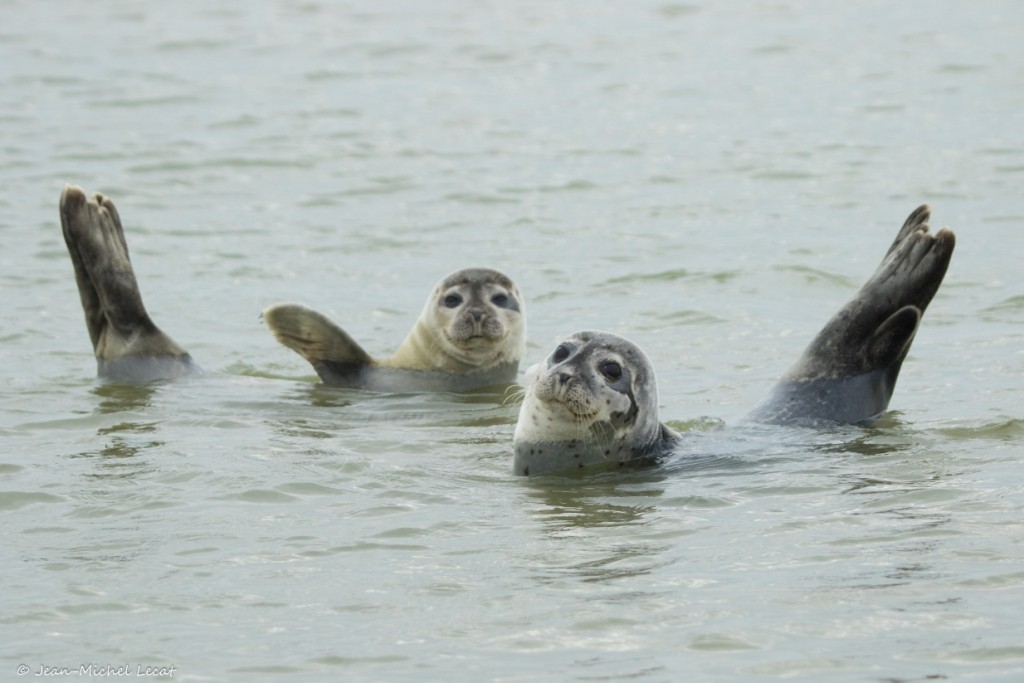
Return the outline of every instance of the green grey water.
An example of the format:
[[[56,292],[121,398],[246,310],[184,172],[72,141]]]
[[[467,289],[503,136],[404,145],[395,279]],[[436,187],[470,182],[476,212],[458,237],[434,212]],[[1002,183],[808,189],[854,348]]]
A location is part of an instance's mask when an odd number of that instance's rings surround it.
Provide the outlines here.
[[[0,398],[0,679],[144,674],[146,667],[175,667],[163,680],[830,680],[1020,680],[1024,672],[1024,447],[1024,289],[1021,284],[1024,159],[1019,113],[1024,107],[1024,7],[1018,3],[566,2],[199,3],[31,2],[0,2],[0,204],[3,388]],[[541,359],[556,335],[590,327],[626,335],[646,348],[658,371],[663,418],[689,434],[678,455],[659,468],[574,478],[519,479],[510,473],[516,404],[504,396],[378,395],[319,387],[305,362],[273,341],[257,316],[270,302],[297,301],[325,311],[378,355],[396,348],[440,276],[469,264],[496,267],[515,277],[527,297],[531,363]],[[905,216],[924,201],[960,238],[951,268],[907,359],[890,413],[873,428],[765,429],[737,426],[823,323],[873,270]],[[109,194],[118,203],[145,299],[156,320],[210,372],[206,377],[142,387],[99,385],[55,206],[66,181]]]

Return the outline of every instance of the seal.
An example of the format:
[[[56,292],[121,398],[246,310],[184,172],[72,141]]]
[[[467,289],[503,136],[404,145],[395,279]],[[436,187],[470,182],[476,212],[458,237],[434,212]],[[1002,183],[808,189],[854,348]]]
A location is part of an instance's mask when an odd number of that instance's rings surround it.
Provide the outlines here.
[[[881,263],[857,294],[828,321],[793,365],[774,386],[765,401],[745,418],[750,421],[772,424],[862,423],[871,421],[887,409],[901,368],[925,311],[944,279],[955,245],[955,234],[946,227],[934,235],[929,232],[930,208],[923,205],[909,215]],[[578,470],[593,465],[656,461],[678,444],[682,436],[659,422],[654,371],[650,361],[634,343],[606,332],[579,332],[563,339],[544,363],[530,368],[513,440],[513,470],[518,476]]]
[[[391,358],[375,360],[344,330],[319,312],[298,304],[278,304],[263,310],[262,318],[278,341],[308,360],[325,384],[377,391],[465,391],[514,382],[526,347],[525,301],[516,284],[500,271],[483,268],[469,268],[452,273],[440,281],[433,290],[413,327]]]
[[[621,466],[628,462],[654,460],[672,450],[680,435],[658,421],[658,396],[654,368],[641,348],[623,337],[600,331],[580,331],[563,338],[544,362],[533,366],[526,372],[526,388],[513,439],[515,474],[530,476],[548,472],[578,469],[603,464]]]
[[[263,311],[263,319],[279,341],[309,360],[326,384],[380,391],[467,391],[514,382],[526,345],[525,300],[513,280],[494,269],[470,268],[447,275],[434,289],[415,325],[391,359],[375,360],[335,323],[316,311],[292,303],[272,306]],[[100,378],[113,381],[142,382],[175,378],[203,372],[186,350],[156,326],[145,307],[130,258],[121,220],[113,201],[99,193],[90,198],[81,188],[69,185],[62,191],[59,208],[63,232],[71,259]]]
[[[87,327],[97,361],[97,373],[100,378],[116,381],[142,382],[180,377],[201,372],[188,353],[154,324],[145,308],[130,259],[121,221],[113,201],[99,193],[89,198],[81,188],[68,185],[61,193],[59,208],[63,233],[73,266]]]

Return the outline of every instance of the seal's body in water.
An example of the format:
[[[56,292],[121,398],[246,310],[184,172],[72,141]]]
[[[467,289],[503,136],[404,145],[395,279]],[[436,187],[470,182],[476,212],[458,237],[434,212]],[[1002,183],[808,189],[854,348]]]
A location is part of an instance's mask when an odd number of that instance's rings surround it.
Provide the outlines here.
[[[326,384],[381,391],[465,391],[514,382],[526,343],[525,302],[514,281],[496,270],[473,268],[453,273],[437,284],[415,326],[391,359],[375,360],[343,330],[317,311],[292,303],[267,308],[262,315],[277,339],[309,361]],[[90,199],[80,188],[68,186],[59,199],[61,220],[101,378],[116,381],[149,381],[175,378],[201,371],[188,353],[155,325],[145,309],[130,259],[121,221],[112,200],[99,194]]]
[[[872,419],[887,409],[902,364],[925,311],[941,284],[955,245],[955,235],[946,228],[933,235],[928,232],[929,209],[923,205],[908,217],[880,266],[858,293],[824,327],[749,419],[777,424],[822,421],[857,423]],[[431,390],[464,391],[513,381],[526,344],[524,302],[514,283],[500,272],[470,268],[448,276],[434,289],[412,331],[391,359],[375,360],[339,327],[318,312],[292,304],[271,306],[263,316],[278,340],[307,359],[326,383],[383,391]],[[681,436],[659,422],[654,369],[642,350],[630,341],[609,333],[579,332],[564,339],[546,361],[528,370],[525,396],[514,436],[514,472],[524,475],[650,460],[671,451]],[[80,188],[67,187],[59,202],[62,224],[101,378],[123,381],[146,381],[178,377],[200,371],[188,353],[153,323],[142,302],[117,210],[109,199],[98,194],[91,201]]]
[[[878,269],[856,295],[823,328],[792,367],[774,387],[765,402],[748,416],[749,421],[777,424],[810,423],[818,421],[857,423],[871,420],[887,409],[901,368],[922,317],[945,275],[956,242],[953,232],[945,228],[933,236],[928,230],[929,208],[923,205],[908,217]],[[650,460],[671,451],[681,436],[659,422],[654,369],[636,344],[610,333],[578,332],[562,340],[546,361],[527,370],[527,385],[514,436],[514,472],[520,476]]]
[[[525,354],[526,332],[524,300],[514,282],[502,273],[491,269],[473,268],[458,271],[446,277],[434,288],[413,328],[391,358],[379,360],[373,358],[342,329],[317,311],[295,304],[282,304],[269,307],[263,313],[264,320],[277,339],[309,361],[326,384],[382,391],[461,391],[514,382],[520,359]]]

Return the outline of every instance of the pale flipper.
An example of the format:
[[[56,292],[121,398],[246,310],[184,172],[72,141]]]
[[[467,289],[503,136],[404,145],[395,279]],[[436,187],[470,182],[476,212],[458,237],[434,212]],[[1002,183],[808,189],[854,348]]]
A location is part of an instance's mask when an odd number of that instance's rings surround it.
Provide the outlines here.
[[[89,199],[81,188],[68,185],[60,196],[60,213],[63,232],[74,269],[89,334],[97,361],[98,376],[108,380],[140,382],[180,377],[200,371],[187,352],[156,326],[145,309],[130,260],[121,222],[113,202],[99,193]]]
[[[262,318],[277,340],[283,345],[293,350],[309,362],[326,383],[342,383],[345,377],[355,382],[364,369],[374,365],[374,359],[341,328],[321,313],[299,304],[278,304],[269,307],[263,311]]]

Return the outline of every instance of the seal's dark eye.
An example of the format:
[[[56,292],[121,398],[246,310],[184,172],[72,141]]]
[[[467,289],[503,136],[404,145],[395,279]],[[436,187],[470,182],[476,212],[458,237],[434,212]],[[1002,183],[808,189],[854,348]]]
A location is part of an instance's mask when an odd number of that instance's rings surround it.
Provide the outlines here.
[[[491,298],[491,302],[495,305],[499,307],[507,307],[510,301],[509,297],[505,294],[496,294]]]
[[[605,361],[600,366],[600,370],[603,375],[609,379],[614,381],[620,379],[622,375],[622,368],[617,362],[611,361]]]
[[[460,295],[452,293],[454,294],[448,294],[443,300],[443,305],[448,308],[456,308],[463,302],[463,298]]]
[[[569,357],[570,353],[569,349],[563,345],[559,345],[555,350],[552,356],[552,360],[557,363],[559,363],[565,360]]]

